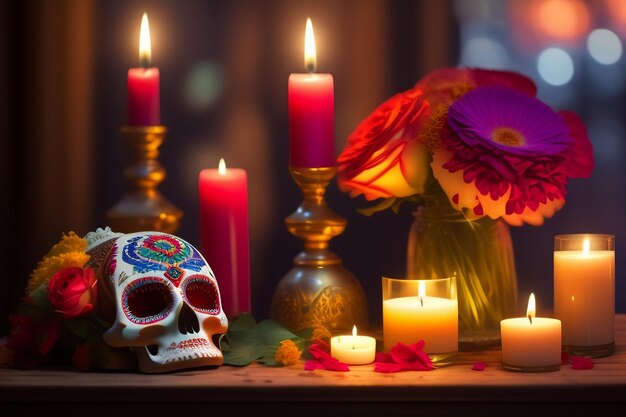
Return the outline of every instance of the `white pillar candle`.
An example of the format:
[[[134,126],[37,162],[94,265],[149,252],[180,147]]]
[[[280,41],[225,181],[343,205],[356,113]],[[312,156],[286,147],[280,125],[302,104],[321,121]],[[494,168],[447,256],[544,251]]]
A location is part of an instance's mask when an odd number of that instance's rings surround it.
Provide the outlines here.
[[[501,320],[502,361],[505,369],[520,371],[545,371],[556,370],[560,368],[561,354],[561,324],[560,320],[552,318],[535,317],[535,295],[531,293],[528,304],[527,317],[514,318]]]
[[[399,342],[406,344],[412,344],[420,340],[425,340],[424,353],[441,353],[456,352],[458,348],[458,304],[456,300],[439,297],[426,296],[424,282],[420,280],[418,296],[391,298],[383,301],[383,334],[385,350],[389,350]]]
[[[555,315],[563,322],[563,346],[588,347],[614,344],[615,295],[614,291],[615,279],[615,256],[612,243],[612,235],[559,235],[554,254],[554,299]],[[565,250],[558,250],[559,239],[568,240]],[[577,246],[579,250],[570,250]]]
[[[331,356],[343,363],[351,365],[362,365],[374,362],[376,350],[376,341],[373,337],[361,335],[357,335],[357,329],[354,325],[352,335],[344,335],[336,336],[331,338]]]

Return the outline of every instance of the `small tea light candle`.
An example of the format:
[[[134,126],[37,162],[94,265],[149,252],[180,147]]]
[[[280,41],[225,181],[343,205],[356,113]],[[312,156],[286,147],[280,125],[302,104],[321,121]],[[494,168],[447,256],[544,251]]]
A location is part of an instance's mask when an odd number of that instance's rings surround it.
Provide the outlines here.
[[[357,329],[355,325],[352,331],[352,335],[344,335],[336,336],[331,338],[331,356],[343,363],[351,365],[362,365],[374,362],[376,349],[376,341],[373,337],[361,335],[357,335]]]
[[[503,366],[505,370],[524,372],[542,372],[559,370],[561,358],[561,323],[559,319],[535,317],[535,297],[532,292],[529,299],[526,317],[506,319],[501,321],[501,335]]]

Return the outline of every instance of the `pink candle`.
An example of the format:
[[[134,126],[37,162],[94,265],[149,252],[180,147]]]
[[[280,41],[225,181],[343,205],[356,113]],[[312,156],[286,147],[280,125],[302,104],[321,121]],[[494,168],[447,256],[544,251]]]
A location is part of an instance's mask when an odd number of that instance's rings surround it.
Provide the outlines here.
[[[248,216],[247,175],[245,170],[231,168],[227,169],[222,158],[218,169],[203,169],[199,176],[200,226],[200,249],[215,275],[219,285],[223,309],[229,318],[244,312],[251,312]]]
[[[160,83],[159,68],[150,67],[151,49],[149,28],[147,16],[144,12],[141,25],[140,38],[140,59],[142,67],[129,69],[128,74],[128,125],[149,126],[160,125]]]
[[[309,73],[290,74],[288,88],[289,116],[290,148],[290,167],[329,167],[335,165],[334,148],[334,105],[333,78],[331,74],[315,74],[315,44],[311,21],[308,18],[306,27],[305,42],[305,65]]]

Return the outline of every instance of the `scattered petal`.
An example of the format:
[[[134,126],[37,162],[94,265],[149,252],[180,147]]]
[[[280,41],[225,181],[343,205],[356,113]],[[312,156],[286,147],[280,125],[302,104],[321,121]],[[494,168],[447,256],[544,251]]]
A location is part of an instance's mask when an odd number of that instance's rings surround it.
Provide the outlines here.
[[[475,371],[484,371],[487,366],[487,364],[486,363],[482,361],[479,361],[474,363],[471,369]]]
[[[408,345],[399,342],[390,349],[389,353],[379,352],[376,357],[374,371],[387,373],[392,372],[397,372],[405,370],[424,371],[435,369],[431,359],[423,350],[425,343],[422,339],[414,344]]]
[[[374,370],[375,372],[386,373],[393,373],[403,371],[404,369],[401,365],[393,363],[390,363],[378,362],[376,363],[375,364]]]
[[[339,361],[335,358],[331,356],[329,352],[325,350],[327,347],[314,342],[309,348],[309,352],[313,357],[313,359],[309,360],[305,363],[305,370],[325,369],[326,370],[346,372],[350,370],[347,364]]]
[[[588,357],[582,356],[573,355],[566,351],[562,351],[561,356],[561,365],[572,364],[572,369],[579,370],[585,370],[592,369],[594,366],[592,359]]]
[[[585,370],[592,369],[594,365],[593,366],[593,362],[589,357],[571,355],[571,357],[572,369],[579,370]]]

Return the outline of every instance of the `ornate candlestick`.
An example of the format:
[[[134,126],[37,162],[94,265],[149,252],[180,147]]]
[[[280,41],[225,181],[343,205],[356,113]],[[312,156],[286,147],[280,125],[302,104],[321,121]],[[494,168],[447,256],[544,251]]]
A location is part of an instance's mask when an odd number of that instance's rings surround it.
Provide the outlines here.
[[[129,187],[128,191],[121,201],[107,211],[106,215],[109,226],[117,232],[128,233],[142,231],[159,231],[167,233],[174,233],[178,228],[183,213],[163,196],[156,188],[165,178],[166,172],[163,166],[158,162],[159,148],[164,140],[167,128],[158,124],[157,126],[122,126],[121,131],[132,152],[132,163],[126,167],[124,173]]]
[[[304,200],[297,210],[285,219],[285,223],[290,233],[304,240],[304,250],[294,258],[294,266],[283,278],[278,285],[273,298],[271,309],[272,318],[292,330],[321,325],[332,331],[339,330],[351,330],[354,325],[361,329],[369,329],[367,304],[365,294],[358,280],[342,264],[341,258],[328,249],[330,240],[344,231],[347,221],[329,208],[324,197],[326,188],[336,172],[335,167],[309,168],[298,168],[290,167],[291,176],[302,190],[304,195]]]

